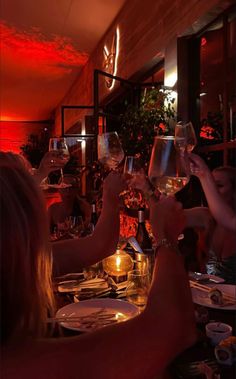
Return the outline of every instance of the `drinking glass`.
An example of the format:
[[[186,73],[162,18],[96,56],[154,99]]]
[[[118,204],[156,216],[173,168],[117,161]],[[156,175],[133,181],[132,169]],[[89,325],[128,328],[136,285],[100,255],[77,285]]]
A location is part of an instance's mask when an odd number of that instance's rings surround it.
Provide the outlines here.
[[[113,170],[115,170],[123,159],[124,157],[124,152],[120,141],[117,132],[107,132],[109,133],[104,133],[100,135],[98,135],[98,160],[105,166]]]
[[[155,187],[162,193],[168,195],[173,195],[184,187],[188,183],[190,175],[189,164],[186,158],[186,148],[175,146],[175,136],[156,136],[153,145],[149,167],[148,175],[150,180]]]
[[[133,156],[126,156],[125,160],[123,173],[129,178],[138,174],[139,174],[142,167],[140,160],[140,158]]]
[[[128,271],[128,276],[126,292],[126,297],[127,301],[134,304],[140,308],[142,311],[145,307],[147,302],[150,285],[150,277],[148,272],[146,271],[137,270],[133,270],[129,272]]]
[[[54,138],[50,138],[49,143],[49,151],[53,153],[53,157],[51,161],[52,165],[56,163],[56,161],[60,160],[60,162],[65,164],[69,161],[70,157],[69,150],[65,138],[55,137]],[[58,188],[63,188],[70,187],[71,185],[64,182],[63,168],[60,169],[61,175],[60,184],[55,185]],[[54,185],[49,185],[53,188]]]
[[[123,201],[126,207],[136,209],[139,207],[145,206],[145,200],[141,190],[140,191],[136,185],[135,177],[142,173],[142,163],[139,157],[133,156],[126,156],[125,160],[124,165],[123,173],[125,178],[128,182],[128,189],[123,191],[121,195],[122,195]]]
[[[191,152],[197,144],[197,138],[195,133],[194,128],[191,122],[184,124],[182,122],[178,122],[175,127],[175,143],[178,148],[186,149],[188,153],[192,153]]]

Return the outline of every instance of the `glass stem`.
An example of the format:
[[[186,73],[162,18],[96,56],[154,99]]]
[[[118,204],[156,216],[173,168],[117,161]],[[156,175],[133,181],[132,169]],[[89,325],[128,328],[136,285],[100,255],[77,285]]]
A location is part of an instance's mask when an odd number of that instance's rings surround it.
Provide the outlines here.
[[[63,170],[62,168],[60,169],[61,175],[61,183],[65,182],[64,181],[64,177]]]

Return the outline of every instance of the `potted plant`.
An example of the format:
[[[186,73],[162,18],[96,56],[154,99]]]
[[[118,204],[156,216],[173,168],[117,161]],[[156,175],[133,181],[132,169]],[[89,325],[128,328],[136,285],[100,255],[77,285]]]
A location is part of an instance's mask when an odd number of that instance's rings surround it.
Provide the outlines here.
[[[121,127],[119,133],[125,153],[129,155],[139,155],[143,157],[146,163],[149,159],[153,143],[153,139],[156,134],[168,134],[176,120],[176,113],[174,107],[175,100],[171,95],[171,91],[166,89],[151,88],[143,91],[139,107],[129,105],[125,113],[121,115]]]

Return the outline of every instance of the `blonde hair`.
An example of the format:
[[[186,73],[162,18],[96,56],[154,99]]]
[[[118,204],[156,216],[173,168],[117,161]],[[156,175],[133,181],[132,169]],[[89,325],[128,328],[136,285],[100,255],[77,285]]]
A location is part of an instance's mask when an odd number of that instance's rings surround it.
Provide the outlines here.
[[[216,168],[213,170],[213,174],[215,172],[220,172],[225,173],[228,177],[230,181],[232,186],[232,190],[235,191],[236,187],[236,168],[231,166],[221,166]]]
[[[42,337],[46,332],[46,318],[54,312],[54,303],[51,282],[52,259],[48,239],[48,225],[44,199],[36,183],[23,164],[21,158],[15,154],[0,152],[0,187],[1,215],[0,219],[1,227],[1,287],[0,291],[2,311],[1,318],[1,342],[6,343],[12,339],[22,337]]]

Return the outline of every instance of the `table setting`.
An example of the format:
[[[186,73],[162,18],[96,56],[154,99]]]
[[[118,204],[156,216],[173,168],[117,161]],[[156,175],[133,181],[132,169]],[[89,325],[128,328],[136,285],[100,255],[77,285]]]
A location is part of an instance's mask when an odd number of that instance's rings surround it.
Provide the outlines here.
[[[68,336],[76,334],[91,332],[115,323],[124,322],[138,315],[144,309],[147,299],[150,282],[147,278],[147,267],[145,267],[146,277],[140,269],[140,263],[134,260],[133,265],[127,266],[129,271],[123,272],[122,263],[118,260],[118,271],[114,271],[118,258],[125,258],[117,252],[112,256],[113,270],[107,269],[107,262],[102,262],[87,268],[83,272],[68,274],[55,279],[56,286],[55,290],[63,300],[54,318],[47,321],[57,323],[62,327],[63,335]],[[203,378],[226,379],[233,378],[235,367],[235,325],[236,303],[235,298],[236,286],[225,284],[222,278],[204,274],[189,272],[189,281],[192,294],[199,337],[196,344],[176,358],[169,369],[168,378]],[[209,294],[213,289],[221,292],[223,301],[219,304],[211,300]],[[141,295],[138,288],[143,279],[145,284],[141,286]],[[140,303],[140,295],[144,296],[144,304]],[[135,269],[139,263],[139,270]],[[109,274],[105,271],[104,267],[108,270]],[[117,272],[121,274],[116,277]],[[211,335],[211,330],[214,336]]]

